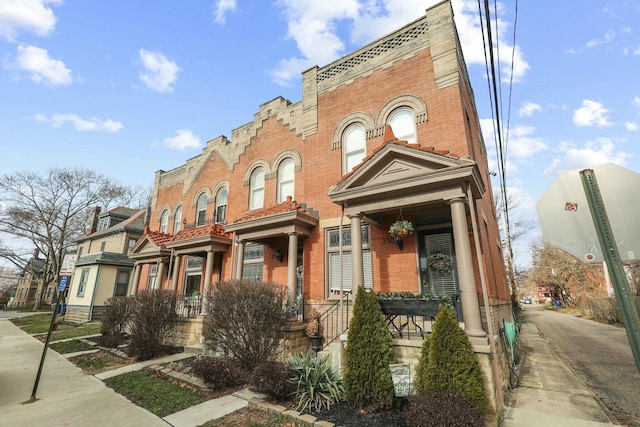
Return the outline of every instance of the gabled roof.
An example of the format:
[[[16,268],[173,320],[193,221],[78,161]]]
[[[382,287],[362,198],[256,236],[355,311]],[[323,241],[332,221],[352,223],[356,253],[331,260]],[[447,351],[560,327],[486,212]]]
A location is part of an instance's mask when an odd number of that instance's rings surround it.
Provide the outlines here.
[[[135,234],[142,234],[144,227],[144,217],[146,212],[147,211],[123,207],[115,207],[100,216],[113,214],[125,218],[124,220],[119,222],[108,229],[86,234],[77,239],[76,242],[80,243],[84,241],[100,238],[110,234],[112,234],[129,231]]]
[[[419,144],[411,144],[397,139],[389,125],[385,127],[384,144],[368,156],[355,168],[349,173],[343,176],[340,182],[327,193],[334,203],[347,203],[351,208],[360,205],[365,209],[384,210],[390,205],[407,204],[422,204],[429,200],[424,194],[432,194],[431,200],[443,200],[447,198],[458,197],[465,194],[467,183],[471,183],[474,198],[481,197],[485,189],[475,161],[467,157],[460,157],[447,151],[438,150],[431,146],[423,146]]]
[[[230,238],[230,235],[224,231],[224,227],[220,224],[209,224],[204,226],[184,229],[179,231],[170,241],[174,242],[196,238],[207,236],[218,236]]]
[[[306,210],[305,206],[299,204],[288,195],[285,201],[275,205],[246,213],[238,218],[238,219],[232,223],[234,224],[258,218],[276,215],[291,212],[297,212],[313,217],[317,217],[317,215]]]
[[[319,221],[317,212],[308,209],[302,204],[297,203],[291,196],[287,196],[287,200],[276,205],[249,212],[243,215],[237,220],[230,224],[225,225],[225,230],[242,234],[242,238],[249,239],[263,239],[288,233],[297,233],[301,235],[308,235],[310,229],[316,227]]]

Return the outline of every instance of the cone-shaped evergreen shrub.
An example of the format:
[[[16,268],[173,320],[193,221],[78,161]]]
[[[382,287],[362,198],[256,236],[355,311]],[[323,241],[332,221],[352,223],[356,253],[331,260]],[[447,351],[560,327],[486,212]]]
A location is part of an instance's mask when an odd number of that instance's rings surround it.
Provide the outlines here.
[[[470,398],[482,412],[486,413],[488,401],[484,385],[484,377],[479,362],[474,353],[467,335],[460,327],[453,310],[445,306],[441,306],[434,323],[432,333],[427,345],[428,351],[428,360],[424,374],[426,378],[418,380],[425,389],[455,393]]]
[[[394,389],[389,364],[397,363],[393,350],[393,343],[376,297],[375,293],[365,291],[364,287],[360,286],[357,292],[353,308],[353,317],[349,328],[347,345],[345,349],[343,379],[346,399],[349,404],[355,407],[371,410],[382,410],[392,407],[394,400]]]
[[[430,335],[425,334],[424,340],[421,348],[421,352],[416,369],[416,373],[414,381],[414,388],[417,393],[424,391],[428,389],[427,378],[427,369],[429,358]]]

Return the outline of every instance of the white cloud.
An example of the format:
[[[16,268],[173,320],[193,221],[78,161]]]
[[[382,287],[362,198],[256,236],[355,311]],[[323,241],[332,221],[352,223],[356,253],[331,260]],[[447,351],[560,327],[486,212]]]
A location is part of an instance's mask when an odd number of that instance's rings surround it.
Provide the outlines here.
[[[509,166],[508,161],[512,157],[521,159],[529,157],[536,153],[548,149],[546,143],[541,139],[532,136],[536,129],[529,126],[512,126],[508,133],[502,132],[503,144],[506,144],[506,157],[505,171],[508,171],[510,167],[513,172],[516,168],[514,165]],[[494,124],[493,119],[481,119],[480,124],[488,153],[495,155],[497,151]]]
[[[578,148],[575,143],[567,142],[560,143],[560,156],[555,158],[550,166],[543,172],[547,176],[557,176],[568,170],[581,169],[587,168],[607,163],[613,163],[624,167],[632,154],[621,151],[616,151],[613,141],[609,138],[599,138],[595,140],[588,142],[583,146]]]
[[[574,124],[580,127],[588,127],[592,126],[601,127],[606,127],[612,124],[609,120],[608,111],[600,102],[589,100],[583,100],[582,107],[574,111],[573,118]]]
[[[117,122],[110,119],[102,120],[97,118],[83,119],[75,114],[55,114],[50,116],[40,113],[35,115],[34,119],[39,122],[48,123],[52,126],[57,128],[61,127],[66,123],[70,123],[78,131],[94,131],[114,133],[119,131],[123,126],[121,122]]]
[[[614,34],[610,31],[604,34],[602,39],[593,39],[587,42],[585,46],[588,48],[592,48],[602,44],[605,44],[609,42],[614,38]]]
[[[541,112],[542,110],[541,106],[539,104],[527,101],[528,102],[524,102],[518,112],[519,117],[527,117],[531,116],[536,112]]]
[[[173,61],[168,59],[161,53],[148,51],[144,49],[139,49],[139,55],[143,69],[139,73],[140,80],[150,89],[159,92],[173,92],[175,83],[178,77],[178,73],[183,70]]]
[[[37,83],[45,86],[54,87],[62,85],[68,85],[72,83],[73,79],[71,75],[71,70],[67,68],[62,60],[51,58],[47,50],[33,46],[23,46],[21,45],[17,47],[17,55],[13,63],[5,63],[6,68],[27,72],[31,80]]]
[[[219,24],[224,24],[226,19],[226,15],[228,12],[232,12],[236,10],[237,6],[236,0],[218,0],[215,5],[214,16],[214,21]]]
[[[635,96],[632,102],[633,105],[637,107],[640,107],[640,97],[636,96],[636,98]]]
[[[282,85],[288,84],[307,68],[315,65],[324,66],[344,54],[346,41],[361,46],[391,32],[424,15],[428,8],[440,2],[440,0],[346,0],[338,1],[296,0],[279,0],[278,5],[282,8],[288,24],[288,37],[296,42],[300,54],[294,57],[283,59],[271,73],[275,82]],[[477,4],[470,0],[453,1],[455,20],[467,64],[484,64],[484,51],[478,17]],[[509,34],[507,21],[498,18],[498,33],[501,38],[499,45],[505,49],[501,54],[503,77],[508,80],[511,75],[511,47],[506,40]],[[513,54],[513,81],[519,81],[530,68],[520,49],[517,45]],[[501,6],[499,13],[504,12]]]
[[[535,132],[535,127],[521,126],[515,126],[511,128],[508,137],[508,156],[512,155],[517,158],[528,158],[534,154],[547,149],[547,146],[542,139],[536,138],[531,135]]]
[[[45,36],[49,35],[56,25],[56,18],[52,10],[46,4],[62,4],[62,0],[2,0],[0,3],[0,37],[11,42],[16,40],[17,35],[21,32],[25,32],[32,33],[38,36]]]
[[[193,135],[190,130],[181,129],[176,131],[176,137],[164,138],[163,143],[168,147],[174,149],[182,150],[190,148],[197,148],[202,147],[198,136]]]
[[[626,122],[625,124],[625,128],[629,131],[635,131],[639,129],[639,125],[637,123],[633,122]]]

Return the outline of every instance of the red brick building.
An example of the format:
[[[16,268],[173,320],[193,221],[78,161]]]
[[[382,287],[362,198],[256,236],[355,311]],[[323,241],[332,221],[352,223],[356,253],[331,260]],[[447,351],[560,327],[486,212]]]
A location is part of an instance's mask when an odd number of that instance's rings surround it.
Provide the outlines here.
[[[219,280],[246,277],[281,283],[289,288],[292,302],[301,294],[305,309],[332,304],[344,291],[361,284],[376,291],[409,291],[460,296],[465,328],[473,344],[482,348],[497,335],[502,319],[511,320],[511,306],[484,144],[470,83],[453,20],[451,4],[445,1],[427,10],[425,16],[376,41],[328,65],[310,68],[302,74],[302,100],[294,103],[280,97],[262,104],[251,121],[232,130],[230,138],[221,136],[208,141],[202,153],[171,170],[156,172],[148,229],[129,254],[136,262],[130,293],[149,288],[176,289],[186,297],[199,294]],[[415,231],[398,242],[389,232],[390,225],[400,218],[411,221]],[[436,255],[452,261],[452,270],[439,273],[431,267]]]

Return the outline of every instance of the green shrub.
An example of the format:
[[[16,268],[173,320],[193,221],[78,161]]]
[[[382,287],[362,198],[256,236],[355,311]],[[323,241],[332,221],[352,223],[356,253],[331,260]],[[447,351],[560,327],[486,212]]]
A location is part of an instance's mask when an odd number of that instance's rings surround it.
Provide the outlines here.
[[[343,374],[346,399],[351,406],[372,410],[384,410],[393,406],[395,392],[389,365],[397,363],[393,350],[393,342],[384,319],[375,293],[365,291],[364,287],[360,286],[357,292],[353,308],[353,317],[349,327],[347,344],[344,355],[344,370]]]
[[[104,309],[101,318],[101,332],[100,345],[107,347],[116,347],[124,341],[126,331],[131,319],[130,312],[133,301],[132,297],[119,296],[117,297],[112,297],[106,300]]]
[[[200,378],[213,390],[218,391],[236,387],[242,384],[246,375],[239,367],[237,363],[231,359],[226,357],[202,357],[195,360],[191,367],[194,375]]]
[[[404,410],[405,420],[410,427],[483,427],[486,425],[480,410],[468,397],[458,395],[454,393],[435,391],[424,391],[408,398],[408,403]]]
[[[284,401],[291,397],[296,391],[296,385],[289,380],[294,377],[294,373],[290,363],[270,361],[272,362],[260,362],[252,372],[251,381],[251,389],[256,392],[265,394],[279,401]]]
[[[414,388],[416,392],[420,392],[428,389],[427,376],[427,370],[429,358],[429,351],[431,335],[426,333],[421,347],[421,351],[416,369],[416,373],[414,381]]]
[[[167,347],[163,345],[165,335],[174,327],[177,319],[176,308],[176,292],[165,290],[148,290],[134,296],[130,311],[131,315],[129,355],[139,360],[147,360],[158,356],[165,352]]]
[[[284,338],[283,326],[289,314],[287,307],[288,294],[286,288],[279,284],[245,280],[220,281],[204,295],[209,313],[204,317],[203,334],[209,346],[224,353],[240,363],[243,369],[252,371],[258,363],[269,360],[275,360],[280,350],[280,341]]]
[[[432,334],[427,345],[428,355],[422,378],[418,380],[423,390],[439,391],[453,393],[467,397],[476,404],[482,413],[486,412],[488,404],[488,399],[485,391],[483,374],[479,362],[474,353],[467,335],[460,327],[453,310],[442,305],[434,321]]]
[[[344,391],[339,375],[333,367],[331,359],[329,355],[321,356],[317,356],[312,352],[292,355],[290,361],[293,373],[291,381],[296,387],[295,396],[298,411],[318,411],[324,408],[329,409],[331,405],[339,401]]]

